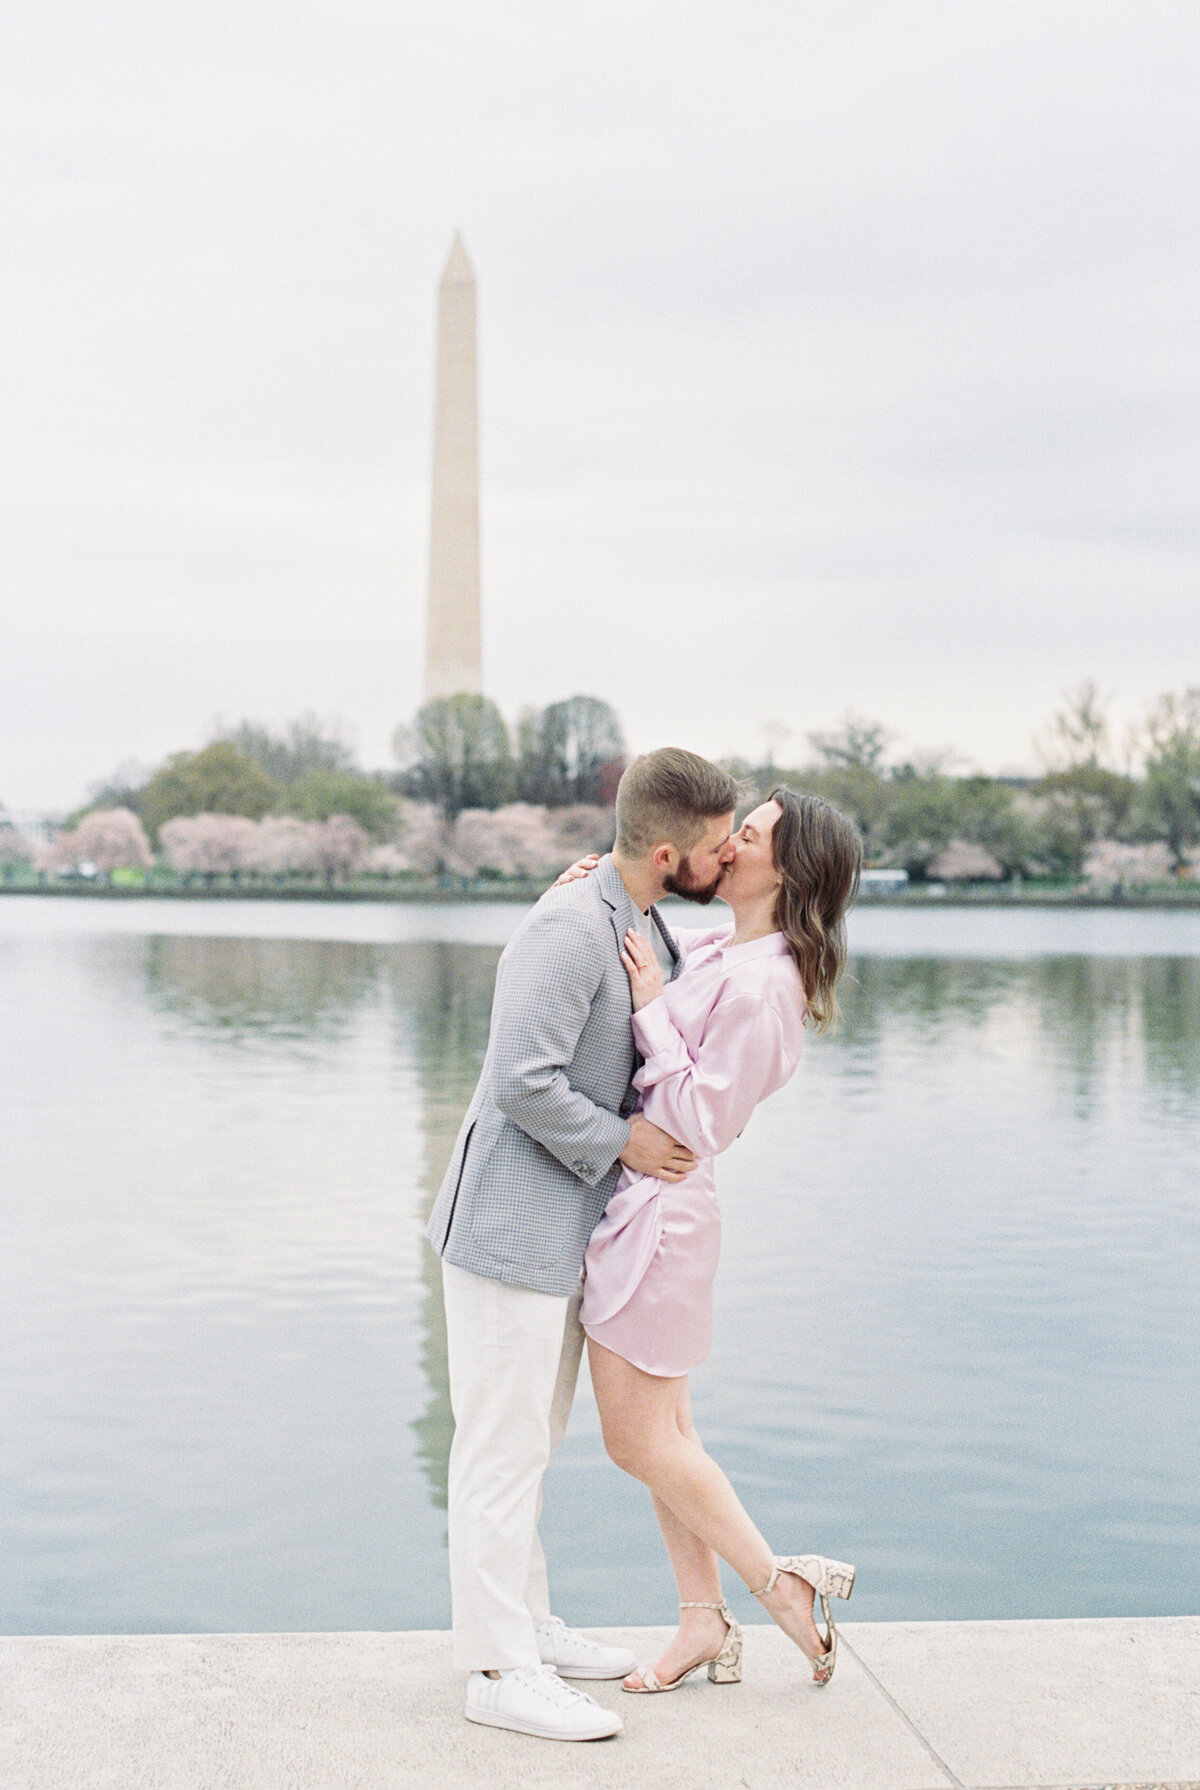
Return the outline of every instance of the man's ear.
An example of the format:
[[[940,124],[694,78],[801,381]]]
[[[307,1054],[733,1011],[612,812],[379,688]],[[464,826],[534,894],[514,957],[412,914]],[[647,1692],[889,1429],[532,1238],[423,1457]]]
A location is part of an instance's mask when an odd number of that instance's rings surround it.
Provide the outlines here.
[[[675,848],[667,842],[656,847],[652,856],[652,862],[655,868],[661,873],[671,874],[675,867]]]

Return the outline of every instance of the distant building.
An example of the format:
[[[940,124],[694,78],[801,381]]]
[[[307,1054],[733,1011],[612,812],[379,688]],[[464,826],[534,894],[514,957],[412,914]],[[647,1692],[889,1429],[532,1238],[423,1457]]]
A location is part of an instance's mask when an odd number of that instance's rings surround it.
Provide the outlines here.
[[[876,890],[883,893],[900,891],[910,882],[908,872],[902,868],[865,868],[861,871],[860,884],[864,890]]]

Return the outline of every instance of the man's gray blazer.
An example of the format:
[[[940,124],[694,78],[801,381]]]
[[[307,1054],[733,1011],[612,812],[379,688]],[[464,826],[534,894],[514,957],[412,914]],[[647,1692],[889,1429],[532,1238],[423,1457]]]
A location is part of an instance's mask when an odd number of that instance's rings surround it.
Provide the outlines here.
[[[640,917],[610,856],[588,877],[547,891],[526,917],[503,953],[498,967],[487,1056],[426,1232],[443,1259],[474,1273],[551,1294],[571,1294],[578,1282],[585,1250],[615,1186],[637,1096],[630,1083],[639,1063],[632,1040],[630,987],[619,953],[626,932]],[[679,952],[654,909],[652,917],[667,941],[676,971]]]

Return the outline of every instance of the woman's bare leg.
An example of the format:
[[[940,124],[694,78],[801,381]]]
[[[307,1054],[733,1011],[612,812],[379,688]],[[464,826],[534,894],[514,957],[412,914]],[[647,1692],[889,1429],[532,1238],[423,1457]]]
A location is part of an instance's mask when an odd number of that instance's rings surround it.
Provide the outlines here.
[[[700,1582],[702,1561],[695,1542],[726,1560],[753,1591],[768,1583],[775,1556],[741,1505],[726,1476],[704,1450],[689,1420],[686,1433],[679,1423],[679,1397],[687,1379],[650,1376],[589,1337],[589,1362],[607,1451],[616,1464],[646,1484],[679,1526],[666,1538],[669,1552],[677,1545],[689,1583]],[[812,1619],[813,1588],[794,1575],[782,1575],[763,1607],[810,1658],[818,1658],[825,1650]]]
[[[687,1528],[660,1498],[652,1493],[653,1506],[677,1583],[680,1604],[718,1604],[722,1599],[719,1556]],[[662,1655],[654,1663],[654,1671],[661,1682],[668,1683],[719,1651],[727,1631],[724,1620],[715,1609],[681,1607],[678,1631]],[[691,1418],[688,1382],[685,1377],[672,1383],[678,1388],[674,1417],[681,1434],[698,1440]],[[625,1682],[635,1688],[641,1684],[640,1675],[635,1673]]]

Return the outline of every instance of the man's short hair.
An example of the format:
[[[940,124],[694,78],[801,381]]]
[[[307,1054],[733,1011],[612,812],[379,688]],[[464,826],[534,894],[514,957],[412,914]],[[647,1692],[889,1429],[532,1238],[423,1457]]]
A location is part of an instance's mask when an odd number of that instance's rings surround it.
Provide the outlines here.
[[[702,757],[682,749],[669,747],[656,750],[633,759],[621,778],[616,795],[616,849],[631,857],[641,857],[661,843],[671,843],[685,856],[696,846],[708,823],[735,810],[738,788],[731,776]]]

